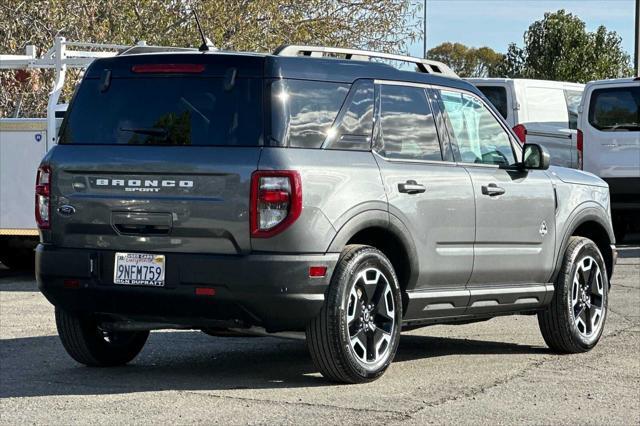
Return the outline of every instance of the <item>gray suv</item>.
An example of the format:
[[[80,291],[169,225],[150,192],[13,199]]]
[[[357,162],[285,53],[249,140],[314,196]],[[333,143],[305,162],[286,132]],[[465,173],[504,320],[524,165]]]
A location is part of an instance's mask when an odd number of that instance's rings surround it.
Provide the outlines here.
[[[568,353],[587,351],[597,344],[605,323],[610,278],[616,260],[607,183],[589,173],[549,166],[549,155],[539,145],[521,145],[497,112],[473,85],[448,75],[443,65],[412,58],[416,70],[401,70],[383,62],[369,61],[374,52],[286,47],[273,54],[173,52],[131,53],[94,61],[74,96],[59,135],[59,143],[42,161],[36,185],[36,216],[42,235],[35,257],[39,288],[54,306],[59,335],[70,357],[91,367],[127,364],[140,352],[151,329],[200,329],[214,335],[304,332],[313,363],[325,377],[338,382],[366,382],[381,376],[395,356],[401,331],[434,324],[468,323],[511,314],[537,315],[544,339],[553,351]]]

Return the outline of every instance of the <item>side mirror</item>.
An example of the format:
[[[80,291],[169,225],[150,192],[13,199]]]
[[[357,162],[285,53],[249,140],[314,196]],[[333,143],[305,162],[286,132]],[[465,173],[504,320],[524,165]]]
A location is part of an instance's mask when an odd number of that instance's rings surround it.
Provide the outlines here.
[[[522,165],[524,169],[545,170],[549,169],[550,163],[550,155],[547,149],[541,145],[535,144],[524,144],[523,149],[523,160]]]

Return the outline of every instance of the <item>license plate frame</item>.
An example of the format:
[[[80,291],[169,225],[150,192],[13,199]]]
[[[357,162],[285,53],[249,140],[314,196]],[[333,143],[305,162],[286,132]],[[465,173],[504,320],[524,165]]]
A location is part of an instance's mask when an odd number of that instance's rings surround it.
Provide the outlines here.
[[[133,286],[164,287],[165,283],[166,264],[166,260],[164,255],[145,253],[139,253],[117,252],[114,257],[114,270],[113,281],[115,285]]]

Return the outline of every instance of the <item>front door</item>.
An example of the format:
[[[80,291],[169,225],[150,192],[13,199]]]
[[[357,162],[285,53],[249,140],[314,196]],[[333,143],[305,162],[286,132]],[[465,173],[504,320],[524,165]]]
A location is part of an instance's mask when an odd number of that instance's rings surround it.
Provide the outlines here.
[[[471,93],[441,89],[440,93],[454,145],[454,154],[459,164],[464,166],[471,177],[475,197],[476,229],[474,248],[474,264],[469,286],[543,284],[549,280],[554,263],[555,239],[555,196],[553,186],[545,171],[537,170],[522,171],[505,169],[500,167],[515,164],[520,154],[518,145],[481,99]]]

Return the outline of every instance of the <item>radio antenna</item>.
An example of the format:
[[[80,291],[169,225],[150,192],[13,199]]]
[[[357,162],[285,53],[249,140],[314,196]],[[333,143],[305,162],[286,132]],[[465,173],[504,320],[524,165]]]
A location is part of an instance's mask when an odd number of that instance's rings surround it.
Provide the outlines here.
[[[195,7],[192,11],[195,18],[196,24],[202,40],[202,43],[198,49],[201,52],[205,52],[211,50],[217,50],[211,40],[207,37],[206,37],[200,23],[200,21]]]

